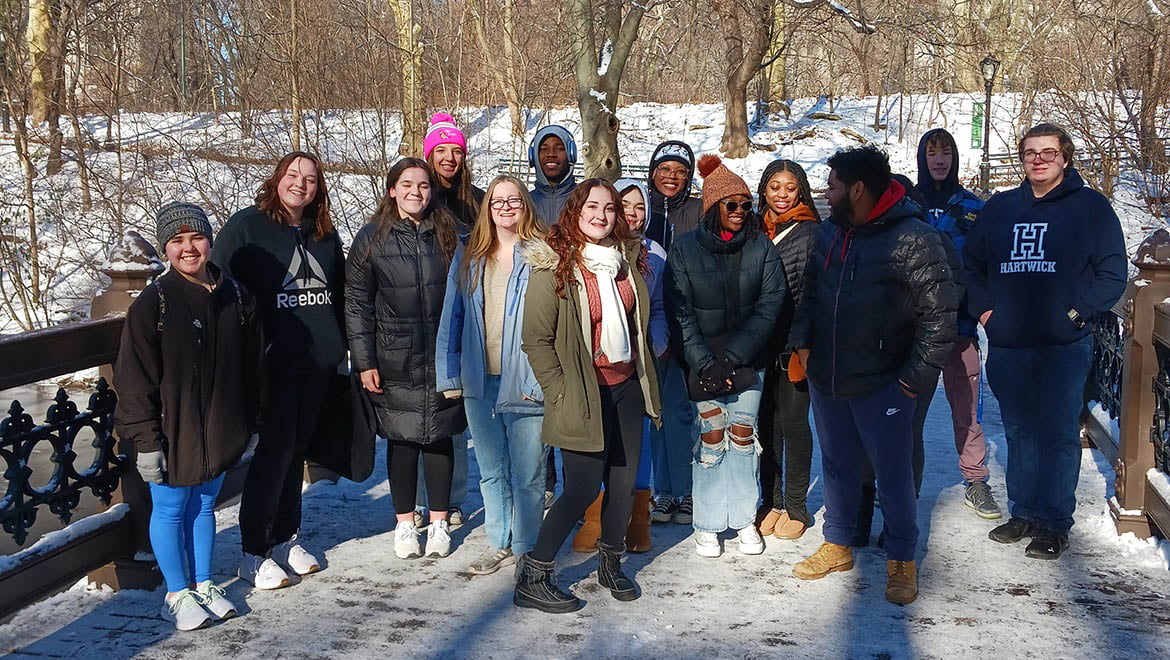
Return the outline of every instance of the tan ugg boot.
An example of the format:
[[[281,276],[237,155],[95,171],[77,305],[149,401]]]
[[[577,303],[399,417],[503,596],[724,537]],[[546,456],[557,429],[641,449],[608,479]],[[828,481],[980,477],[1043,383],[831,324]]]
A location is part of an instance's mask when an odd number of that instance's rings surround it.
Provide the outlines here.
[[[806,526],[803,522],[790,518],[786,513],[781,521],[776,524],[773,535],[777,538],[787,540],[794,540],[800,538],[806,530]]]
[[[604,492],[599,493],[596,499],[586,510],[583,523],[573,540],[572,547],[575,552],[587,553],[596,551],[598,542],[601,532],[601,525],[600,521]]]
[[[853,555],[850,547],[824,542],[816,552],[808,558],[796,564],[793,568],[793,575],[801,579],[811,580],[823,578],[831,572],[848,571],[853,568]]]
[[[651,521],[650,517],[651,497],[651,490],[636,490],[634,494],[634,504],[630,521],[626,535],[627,552],[638,553],[647,552],[651,547]]]
[[[771,507],[762,517],[758,517],[757,529],[762,536],[767,536],[772,534],[774,530],[782,521],[787,520],[787,516],[786,512]]]
[[[885,594],[886,599],[892,603],[905,605],[913,602],[918,594],[916,574],[916,561],[905,561],[887,560],[887,573],[888,579]]]

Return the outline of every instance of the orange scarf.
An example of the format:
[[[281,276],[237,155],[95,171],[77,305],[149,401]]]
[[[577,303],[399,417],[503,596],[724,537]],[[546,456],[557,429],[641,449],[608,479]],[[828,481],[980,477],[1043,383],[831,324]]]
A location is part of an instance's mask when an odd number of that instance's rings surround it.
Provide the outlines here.
[[[766,208],[763,219],[764,227],[765,231],[770,239],[774,239],[777,234],[777,227],[791,221],[815,221],[816,219],[809,207],[803,203],[801,203],[777,216],[770,206]]]

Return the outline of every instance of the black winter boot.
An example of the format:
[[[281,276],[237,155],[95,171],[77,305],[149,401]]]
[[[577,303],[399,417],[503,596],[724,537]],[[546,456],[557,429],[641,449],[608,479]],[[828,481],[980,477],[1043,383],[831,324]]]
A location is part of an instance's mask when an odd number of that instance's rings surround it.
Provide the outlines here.
[[[621,561],[625,551],[624,545],[616,547],[598,541],[598,567],[597,574],[600,585],[611,590],[612,597],[621,601],[631,601],[637,599],[640,595],[637,585],[622,572]]]
[[[580,609],[583,605],[581,600],[559,588],[553,576],[554,562],[544,562],[533,559],[526,553],[520,558],[517,584],[514,593],[513,603],[517,606],[537,609],[547,613],[568,613]]]

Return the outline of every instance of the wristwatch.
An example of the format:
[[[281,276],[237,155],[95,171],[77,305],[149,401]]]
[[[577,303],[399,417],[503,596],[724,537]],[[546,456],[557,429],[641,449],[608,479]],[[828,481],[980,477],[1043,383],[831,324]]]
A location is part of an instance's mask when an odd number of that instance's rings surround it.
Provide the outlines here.
[[[1087,325],[1087,320],[1074,308],[1070,308],[1067,313],[1068,319],[1073,323],[1077,330],[1083,329]]]

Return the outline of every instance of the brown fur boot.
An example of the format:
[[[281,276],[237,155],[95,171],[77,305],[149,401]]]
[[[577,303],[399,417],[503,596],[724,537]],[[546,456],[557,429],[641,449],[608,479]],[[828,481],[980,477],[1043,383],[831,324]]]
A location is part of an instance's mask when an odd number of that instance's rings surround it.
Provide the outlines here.
[[[628,552],[637,553],[643,553],[649,551],[651,547],[651,521],[650,517],[651,497],[651,490],[636,490],[634,494],[634,505],[626,536],[626,544]]]
[[[600,521],[604,492],[600,492],[595,500],[586,510],[583,523],[573,540],[572,547],[575,552],[588,553],[596,551],[598,542],[601,532],[601,525]]]

